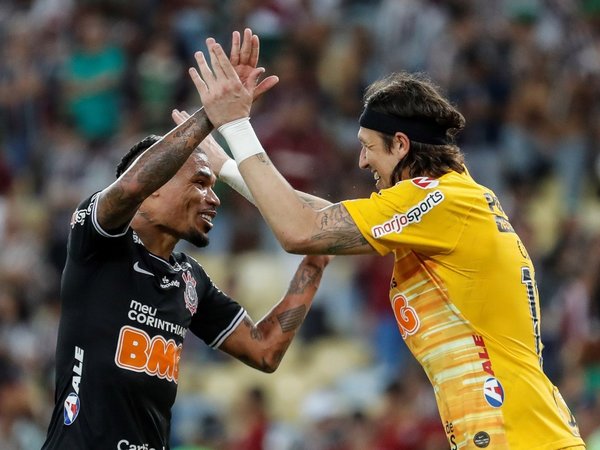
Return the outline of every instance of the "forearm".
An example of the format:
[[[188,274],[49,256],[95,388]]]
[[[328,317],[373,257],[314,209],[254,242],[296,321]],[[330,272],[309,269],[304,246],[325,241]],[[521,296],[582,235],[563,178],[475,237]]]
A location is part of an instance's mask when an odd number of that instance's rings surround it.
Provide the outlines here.
[[[233,189],[243,196],[249,201],[254,204],[256,203],[234,160],[227,157],[225,162],[220,165],[219,179],[229,185]],[[316,196],[296,190],[295,191],[302,201],[310,206],[316,211],[331,205],[332,203],[326,200]],[[224,151],[221,152],[225,155]]]
[[[122,176],[102,192],[98,209],[98,220],[105,229],[115,229],[125,224],[132,218],[140,204],[150,195],[172,178],[203,139],[212,131],[213,127],[202,108],[195,113],[187,120],[162,137],[159,141],[146,150]]]
[[[261,153],[245,160],[240,164],[239,169],[255,200],[255,203],[262,215],[285,250],[290,251],[297,250],[301,252],[309,249],[303,247],[302,243],[309,243],[317,220],[317,212],[313,204],[304,201],[272,164],[266,153]]]
[[[241,326],[249,329],[243,333],[239,333],[240,341],[234,339],[230,342],[226,341],[224,350],[251,366],[259,370],[270,373],[276,370],[309,310],[321,280],[324,269],[329,261],[329,257],[323,256],[306,256],[299,266],[284,297],[255,325],[248,317]],[[250,344],[241,336],[250,335]]]
[[[357,254],[374,252],[356,225],[348,212],[341,203],[327,205],[327,201],[308,195],[301,198],[271,163],[247,119],[240,119],[218,128],[226,139],[239,166],[239,170],[249,189],[258,208],[284,249],[290,253],[309,254]]]

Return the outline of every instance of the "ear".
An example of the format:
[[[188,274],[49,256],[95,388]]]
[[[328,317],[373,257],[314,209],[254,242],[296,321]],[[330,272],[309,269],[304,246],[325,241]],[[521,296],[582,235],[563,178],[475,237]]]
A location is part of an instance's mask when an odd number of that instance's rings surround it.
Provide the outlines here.
[[[396,154],[400,160],[404,158],[408,154],[410,147],[410,141],[406,134],[400,132],[396,132],[394,136],[394,141],[392,147],[392,153]]]

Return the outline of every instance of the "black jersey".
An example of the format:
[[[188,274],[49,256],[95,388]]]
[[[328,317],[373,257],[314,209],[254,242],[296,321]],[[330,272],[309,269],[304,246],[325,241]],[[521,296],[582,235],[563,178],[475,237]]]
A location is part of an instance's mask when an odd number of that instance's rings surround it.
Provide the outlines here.
[[[73,215],[68,245],[68,255],[61,283],[61,314],[56,355],[56,381],[55,406],[43,450],[103,450],[146,449],[164,450],[169,448],[171,410],[176,394],[182,344],[188,329],[213,348],[218,347],[242,321],[246,311],[216,287],[200,265],[186,254],[174,252],[168,261],[150,253],[130,227],[118,235],[109,234],[100,227],[96,219],[96,194],[82,203]]]

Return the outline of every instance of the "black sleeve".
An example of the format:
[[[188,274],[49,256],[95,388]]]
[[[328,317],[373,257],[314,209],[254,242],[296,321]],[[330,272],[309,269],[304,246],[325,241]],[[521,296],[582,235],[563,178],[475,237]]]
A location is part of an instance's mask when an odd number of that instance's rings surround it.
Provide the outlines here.
[[[196,272],[200,281],[197,286],[198,302],[198,308],[192,319],[190,330],[212,348],[218,348],[223,342],[236,328],[242,321],[246,313],[245,309],[239,304],[217,288],[210,278],[202,268],[198,266]]]
[[[121,231],[110,233],[106,231],[98,224],[96,216],[96,206],[99,193],[95,193],[80,204],[75,211],[72,216],[70,224],[71,229],[69,234],[67,250],[70,256],[79,260],[87,260],[93,257],[97,252],[112,247],[115,238],[121,238],[127,233],[128,225]]]

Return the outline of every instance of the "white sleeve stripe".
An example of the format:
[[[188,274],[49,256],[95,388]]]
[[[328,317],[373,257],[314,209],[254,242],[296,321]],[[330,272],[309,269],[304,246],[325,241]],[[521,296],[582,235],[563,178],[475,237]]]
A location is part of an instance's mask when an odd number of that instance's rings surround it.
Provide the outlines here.
[[[99,194],[96,194],[96,199],[92,206],[92,212],[91,216],[93,225],[96,230],[100,235],[104,237],[111,238],[121,237],[126,234],[129,227],[129,223],[125,228],[123,232],[118,234],[111,234],[105,231],[99,224],[97,220],[97,216],[96,214],[98,199]]]
[[[209,347],[218,348],[224,341],[239,325],[247,314],[246,310],[242,307],[238,313],[232,321],[209,345]]]

